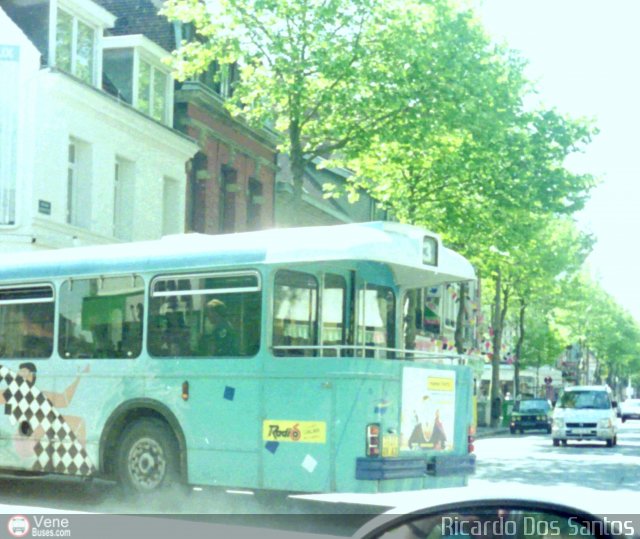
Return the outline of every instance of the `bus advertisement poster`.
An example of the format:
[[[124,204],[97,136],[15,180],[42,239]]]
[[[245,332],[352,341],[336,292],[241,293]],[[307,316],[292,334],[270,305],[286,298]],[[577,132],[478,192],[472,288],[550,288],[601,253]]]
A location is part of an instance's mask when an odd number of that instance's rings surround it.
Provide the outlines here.
[[[406,367],[403,372],[401,434],[401,450],[433,449],[438,450],[453,450],[455,415],[455,371]]]

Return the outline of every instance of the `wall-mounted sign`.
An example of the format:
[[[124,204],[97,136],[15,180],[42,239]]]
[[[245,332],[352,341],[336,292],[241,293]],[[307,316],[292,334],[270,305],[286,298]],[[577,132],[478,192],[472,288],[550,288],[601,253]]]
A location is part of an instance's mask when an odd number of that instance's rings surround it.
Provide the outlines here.
[[[38,203],[38,212],[47,215],[51,215],[51,201],[39,200]]]

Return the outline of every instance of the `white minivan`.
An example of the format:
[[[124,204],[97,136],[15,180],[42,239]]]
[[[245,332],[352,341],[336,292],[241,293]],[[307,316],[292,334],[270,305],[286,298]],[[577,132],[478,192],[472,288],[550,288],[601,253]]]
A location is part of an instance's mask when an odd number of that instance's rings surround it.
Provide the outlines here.
[[[553,413],[552,436],[554,446],[566,445],[569,440],[586,441],[594,440],[605,441],[609,448],[617,444],[617,424],[616,409],[617,403],[612,400],[611,391],[608,386],[573,386],[566,387],[557,402]]]

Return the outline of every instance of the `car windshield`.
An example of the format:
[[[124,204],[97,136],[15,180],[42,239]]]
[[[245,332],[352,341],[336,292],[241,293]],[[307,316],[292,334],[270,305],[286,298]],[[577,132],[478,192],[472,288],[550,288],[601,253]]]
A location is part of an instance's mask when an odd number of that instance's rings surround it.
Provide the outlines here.
[[[606,409],[611,408],[611,403],[609,397],[605,392],[601,391],[586,390],[584,391],[567,391],[562,396],[559,405],[560,408],[578,409]]]
[[[550,408],[549,403],[545,400],[526,400],[518,402],[514,405],[514,411],[519,412],[547,412]]]

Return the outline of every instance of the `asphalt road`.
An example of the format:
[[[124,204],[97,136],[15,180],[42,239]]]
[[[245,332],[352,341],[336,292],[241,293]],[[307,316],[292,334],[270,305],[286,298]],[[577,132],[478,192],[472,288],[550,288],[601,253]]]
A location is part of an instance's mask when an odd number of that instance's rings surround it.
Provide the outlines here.
[[[552,484],[558,488],[565,486],[581,486],[605,491],[630,490],[640,492],[640,421],[630,421],[619,425],[618,445],[608,449],[604,443],[571,442],[565,447],[553,447],[550,435],[529,433],[522,435],[508,435],[476,441],[476,452],[478,460],[477,472],[469,484],[485,483],[490,490],[495,485],[510,483],[547,486]]]

